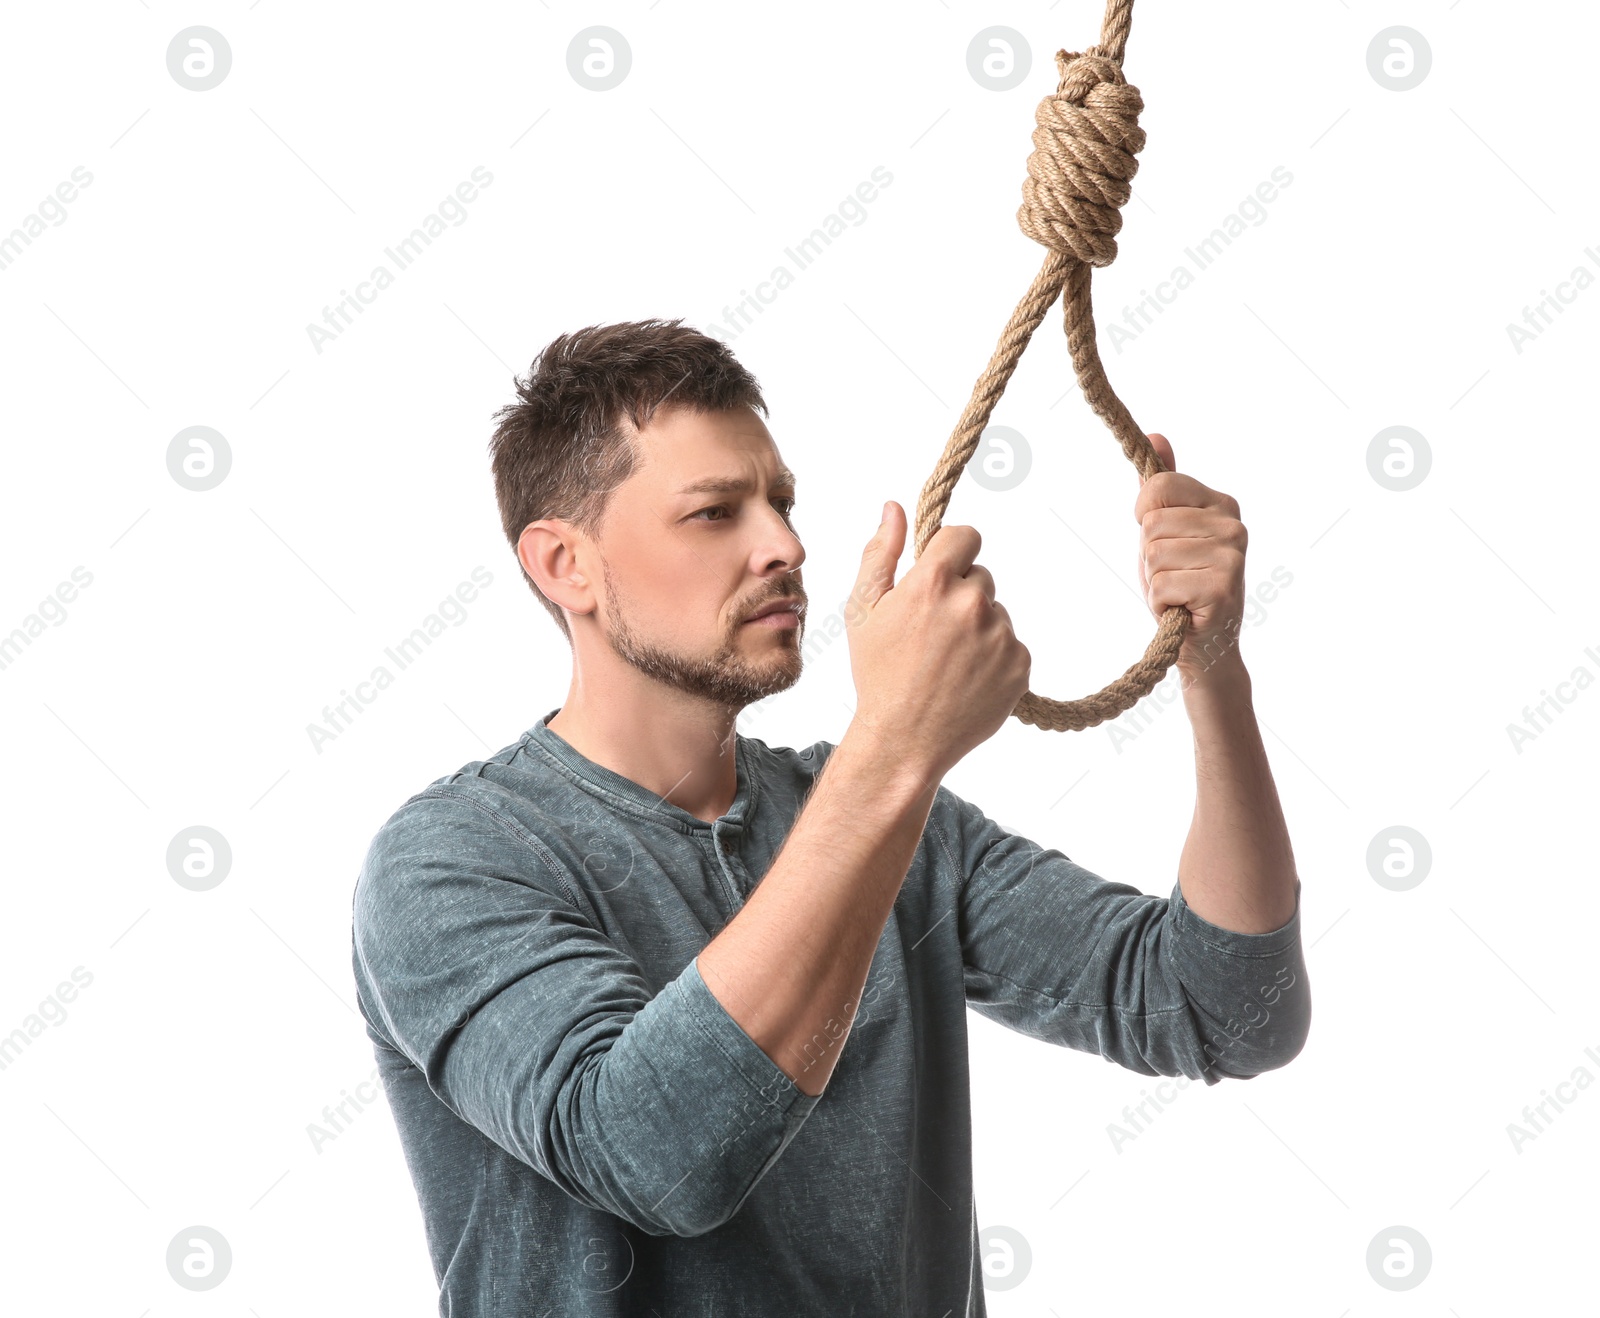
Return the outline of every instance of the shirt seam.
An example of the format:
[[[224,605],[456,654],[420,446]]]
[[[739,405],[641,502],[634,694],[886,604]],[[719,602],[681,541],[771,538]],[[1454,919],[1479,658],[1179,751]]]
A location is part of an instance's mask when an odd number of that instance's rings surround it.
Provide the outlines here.
[[[943,851],[952,869],[958,875],[957,892],[957,913],[959,922],[959,900],[967,885],[969,877],[951,850],[948,840],[934,812],[930,812],[928,824],[933,830],[937,841]],[[941,785],[936,797],[947,790]]]
[[[1251,934],[1240,931],[1222,930],[1233,938],[1252,939],[1279,934],[1284,936],[1280,944],[1253,949],[1235,947],[1209,936],[1197,923],[1204,918],[1197,915],[1182,896],[1180,883],[1175,897],[1167,899],[1179,912],[1175,925],[1181,934],[1226,955],[1250,959],[1265,959],[1279,956],[1293,949],[1300,940],[1299,927],[1300,907],[1297,887],[1295,912],[1283,928]]]
[[[743,1029],[718,1002],[718,1007],[727,1017],[727,1021],[743,1035],[771,1066],[792,1092],[780,1106],[771,1102],[764,1087],[749,1076],[742,1060],[734,1056],[719,1036],[714,1023],[706,1019],[704,1013],[711,1009],[696,1002],[693,993],[683,989],[691,1018],[710,1042],[766,1105],[776,1109],[780,1116],[786,1116],[800,1099],[807,1096],[796,1083]],[[707,994],[715,998],[701,975],[701,983],[705,986]],[[695,958],[689,964],[694,967],[696,975],[700,974]]]
[[[1085,1008],[1092,1012],[1101,1010],[1098,1004],[1059,998],[1043,990],[1015,981],[1004,975],[967,960],[964,946],[961,952],[963,964],[978,974],[990,977],[1019,991],[1031,994],[1057,1006],[1072,1009]],[[948,840],[934,815],[930,812],[929,823],[954,872],[958,875],[957,896],[957,938],[960,942],[960,904],[970,877],[951,851]],[[1176,1007],[1159,1009],[1154,1012],[1133,1012],[1112,1002],[1107,1005],[1116,1014],[1142,1019],[1152,1015],[1165,1014],[1182,1008]],[[985,847],[984,854],[993,846]]]
[[[593,779],[569,763],[551,747],[543,743],[531,729],[523,735],[520,745],[535,750],[575,786],[636,817],[667,826],[684,835],[690,836],[712,829],[712,823],[698,820],[692,822],[665,814],[655,808],[643,806],[638,802]],[[746,828],[755,812],[760,795],[759,774],[746,772],[742,780],[747,788],[747,814],[743,824]],[[748,739],[740,737],[736,740],[736,757],[743,757],[742,766],[749,771]]]
[[[963,952],[963,961],[979,974],[989,976],[1022,992],[1030,993],[1060,1007],[1101,1011],[1108,1009],[1120,1016],[1133,1019],[1144,1019],[1154,1016],[1189,1011],[1186,1003],[1147,1011],[1129,1009],[1114,1003],[1104,1004],[1058,997],[1043,990],[1015,981],[1000,973],[966,960]],[[1280,956],[1293,947],[1298,939],[1298,932],[1279,947],[1252,951],[1234,948],[1212,940],[1192,924],[1197,918],[1185,903],[1178,909],[1173,898],[1167,898],[1169,915],[1176,909],[1176,917],[1171,921],[1176,937],[1190,937],[1202,945],[1229,956],[1257,960]],[[957,908],[970,878],[955,857],[937,817],[930,813],[929,821],[938,842],[959,878]],[[1295,915],[1289,924],[1293,926],[1299,915],[1298,901]],[[984,849],[984,854],[998,842],[998,838]]]
[[[430,787],[417,795],[413,800],[432,799],[459,801],[472,807],[503,827],[516,840],[525,844],[539,856],[559,884],[568,902],[581,913],[584,909],[566,878],[561,865],[540,839],[514,819],[468,792],[445,784]]]
[[[1120,1016],[1140,1019],[1190,1010],[1185,1002],[1166,1007],[1144,1010],[1131,1009],[1116,1003],[1104,1003],[1066,998],[1059,998],[1044,990],[1014,980],[1000,973],[972,964],[971,969],[978,973],[992,978],[1023,992],[1033,994],[1057,1006],[1075,1009],[1085,1009],[1095,1012],[1109,1010]]]

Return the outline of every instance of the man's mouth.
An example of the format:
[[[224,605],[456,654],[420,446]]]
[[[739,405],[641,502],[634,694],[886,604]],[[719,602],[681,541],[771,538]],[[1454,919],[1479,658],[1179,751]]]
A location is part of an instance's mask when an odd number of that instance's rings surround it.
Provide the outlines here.
[[[799,625],[800,614],[804,607],[802,601],[791,599],[771,601],[746,620],[744,625],[756,625],[772,628],[793,628]]]

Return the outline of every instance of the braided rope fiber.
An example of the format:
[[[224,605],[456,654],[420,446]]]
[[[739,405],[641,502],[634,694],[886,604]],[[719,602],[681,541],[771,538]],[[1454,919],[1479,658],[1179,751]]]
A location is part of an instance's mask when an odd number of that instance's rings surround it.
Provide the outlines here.
[[[1043,265],[1003,330],[999,342],[920,497],[916,513],[915,554],[918,558],[940,526],[952,493],[1032,335],[1058,296],[1064,295],[1064,324],[1072,363],[1083,394],[1143,478],[1167,469],[1108,381],[1097,349],[1091,293],[1092,269],[1114,261],[1118,234],[1145,136],[1137,121],[1144,104],[1137,89],[1126,82],[1121,66],[1131,23],[1132,0],[1108,0],[1099,44],[1083,52],[1057,51],[1058,90],[1039,103],[1017,221],[1024,234],[1048,249]],[[1150,692],[1176,660],[1191,618],[1187,609],[1176,604],[1163,611],[1155,637],[1143,657],[1101,691],[1077,701],[1057,701],[1025,691],[1012,712],[1020,721],[1051,731],[1083,730],[1121,714]]]

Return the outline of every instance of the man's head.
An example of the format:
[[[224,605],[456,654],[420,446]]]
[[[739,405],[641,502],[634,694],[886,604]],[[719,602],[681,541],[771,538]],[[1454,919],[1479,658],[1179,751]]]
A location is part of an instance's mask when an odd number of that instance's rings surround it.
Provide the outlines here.
[[[722,343],[672,319],[594,326],[554,339],[516,383],[519,401],[499,409],[489,450],[502,523],[530,586],[571,642],[578,663],[622,661],[638,673],[724,707],[737,709],[792,686],[801,673],[801,628],[748,624],[751,613],[775,601],[805,605],[799,570],[805,554],[790,521],[795,486],[760,415],[767,410],[757,382]]]

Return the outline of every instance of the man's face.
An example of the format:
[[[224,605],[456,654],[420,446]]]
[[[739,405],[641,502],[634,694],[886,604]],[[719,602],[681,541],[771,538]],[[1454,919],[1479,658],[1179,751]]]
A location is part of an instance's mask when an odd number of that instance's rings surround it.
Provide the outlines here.
[[[637,438],[641,458],[632,476],[611,494],[599,544],[606,589],[596,614],[615,654],[651,678],[736,710],[795,685],[801,671],[805,597],[799,573],[806,554],[788,519],[797,491],[762,418],[748,408],[727,412],[659,411]],[[752,613],[775,600],[800,605],[801,614],[793,627],[747,622]]]

